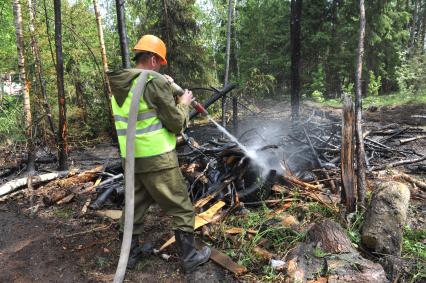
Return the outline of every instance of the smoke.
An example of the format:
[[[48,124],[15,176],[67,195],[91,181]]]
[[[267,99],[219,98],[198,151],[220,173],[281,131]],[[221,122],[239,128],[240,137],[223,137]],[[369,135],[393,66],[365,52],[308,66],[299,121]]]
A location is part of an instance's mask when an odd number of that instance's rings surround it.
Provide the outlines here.
[[[263,177],[267,176],[271,170],[275,170],[279,176],[285,174],[285,168],[289,168],[294,174],[299,175],[308,168],[315,167],[312,153],[309,147],[299,143],[290,143],[288,137],[292,134],[291,122],[287,120],[266,120],[259,118],[245,121],[241,123],[238,137],[240,142],[245,146],[250,153],[248,156],[260,167]]]

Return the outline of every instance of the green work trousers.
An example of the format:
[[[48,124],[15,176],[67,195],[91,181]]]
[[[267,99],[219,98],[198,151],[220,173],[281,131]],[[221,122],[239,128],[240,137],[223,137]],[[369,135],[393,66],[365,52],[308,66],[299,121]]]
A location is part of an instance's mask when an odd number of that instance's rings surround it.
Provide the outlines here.
[[[173,230],[177,229],[187,232],[193,232],[195,219],[194,213],[194,209],[189,197],[186,184],[179,168],[175,167],[176,168],[166,169],[154,172],[140,173],[135,173],[135,204],[134,221],[133,234],[141,234],[143,231],[143,219],[146,212],[152,203],[157,203],[160,207],[167,215],[172,216],[173,226]],[[124,225],[124,209],[123,214],[120,220],[120,230],[123,231]]]

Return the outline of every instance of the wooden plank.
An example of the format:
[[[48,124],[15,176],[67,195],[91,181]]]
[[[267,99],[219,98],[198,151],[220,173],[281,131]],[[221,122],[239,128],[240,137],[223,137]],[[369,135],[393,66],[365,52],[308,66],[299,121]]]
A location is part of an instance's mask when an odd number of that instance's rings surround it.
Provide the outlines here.
[[[225,205],[225,202],[221,201],[219,201],[216,203],[207,210],[195,216],[195,221],[194,230],[195,230],[209,223],[214,220],[214,217],[217,212]],[[175,242],[175,237],[173,236],[168,240],[160,247],[159,251],[161,251]]]
[[[210,259],[217,264],[233,273],[235,274],[233,275],[239,275],[243,274],[247,272],[247,268],[234,262],[230,257],[216,249],[212,247],[210,247],[212,252],[211,255]],[[199,249],[206,245],[197,239],[196,243],[196,247]]]

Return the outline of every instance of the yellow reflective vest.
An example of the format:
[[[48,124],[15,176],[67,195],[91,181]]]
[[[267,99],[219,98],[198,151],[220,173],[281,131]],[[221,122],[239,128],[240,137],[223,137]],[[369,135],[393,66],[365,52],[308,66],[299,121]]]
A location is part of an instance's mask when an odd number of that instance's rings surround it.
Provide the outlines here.
[[[139,106],[136,127],[135,148],[135,158],[156,156],[174,150],[176,146],[176,135],[168,131],[162,124],[155,110],[149,107],[142,95],[139,104]],[[126,158],[126,138],[127,124],[131,102],[134,93],[140,91],[144,88],[143,86],[137,87],[137,82],[142,76],[140,75],[133,80],[131,88],[124,102],[120,108],[113,95],[111,102],[119,144],[121,157]],[[152,75],[148,75],[148,78],[146,84],[154,78]]]

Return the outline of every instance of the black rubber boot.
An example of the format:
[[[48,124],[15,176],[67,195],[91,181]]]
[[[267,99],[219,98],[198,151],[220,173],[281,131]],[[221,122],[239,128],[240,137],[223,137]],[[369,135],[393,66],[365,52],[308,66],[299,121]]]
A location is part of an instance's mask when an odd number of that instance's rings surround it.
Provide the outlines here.
[[[209,260],[211,254],[211,250],[208,246],[204,246],[200,251],[197,251],[195,247],[194,237],[193,233],[181,231],[179,230],[175,230],[175,236],[177,245],[180,252],[181,264],[185,273],[189,273],[195,270],[199,266],[203,264]]]
[[[144,244],[143,247],[140,246],[139,241],[139,236],[137,235],[132,235],[132,238],[130,251],[127,266],[128,269],[134,269],[139,260],[143,258],[141,257],[147,256],[151,254],[153,248],[151,244],[149,243]],[[120,241],[122,242],[123,235],[120,231]]]

